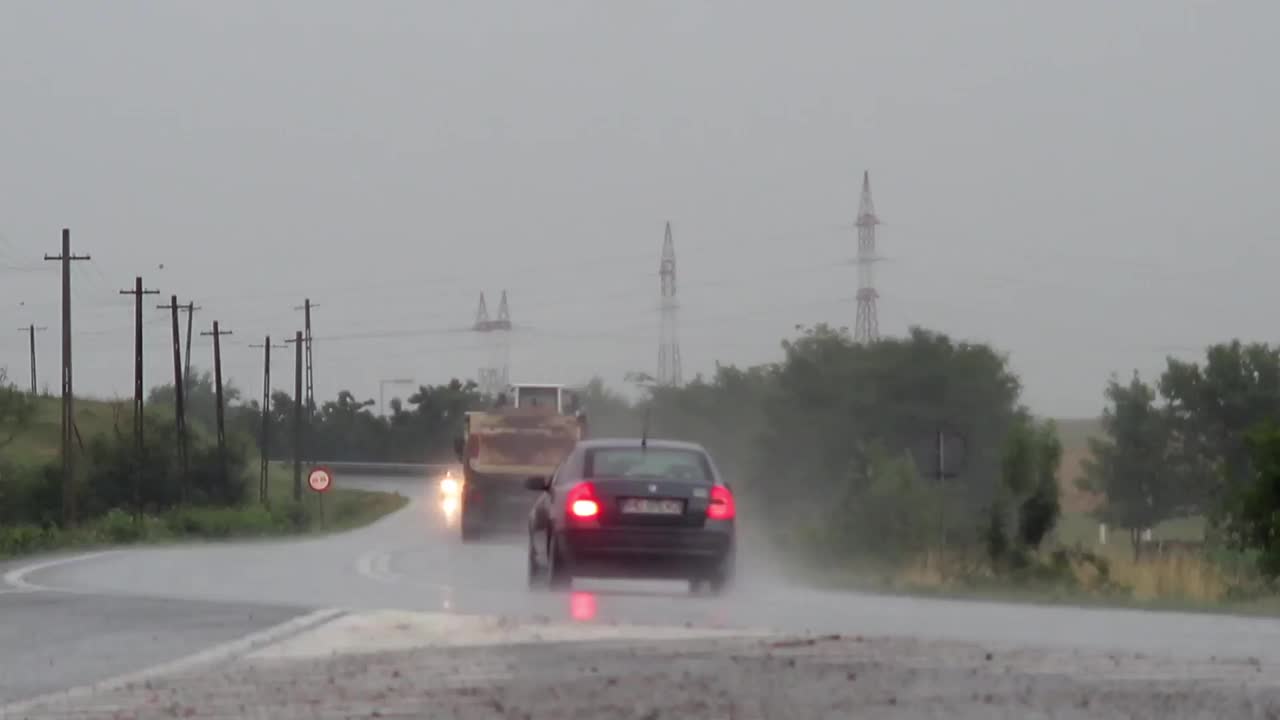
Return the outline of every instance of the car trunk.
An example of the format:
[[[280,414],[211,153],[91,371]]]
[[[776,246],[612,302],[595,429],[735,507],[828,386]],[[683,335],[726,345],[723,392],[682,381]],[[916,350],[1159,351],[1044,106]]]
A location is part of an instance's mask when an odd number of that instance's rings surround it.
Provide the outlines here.
[[[704,526],[711,485],[705,483],[656,477],[610,478],[591,479],[600,511],[598,522],[603,527],[670,527],[699,528]]]

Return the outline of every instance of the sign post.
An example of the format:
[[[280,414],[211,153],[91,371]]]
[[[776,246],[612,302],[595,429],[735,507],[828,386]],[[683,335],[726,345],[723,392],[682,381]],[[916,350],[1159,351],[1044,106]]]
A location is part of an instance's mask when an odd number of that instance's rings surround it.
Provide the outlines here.
[[[316,493],[318,505],[320,525],[323,531],[324,526],[323,495],[332,487],[333,479],[331,471],[326,467],[317,467],[312,469],[308,475],[307,480],[308,485],[311,490]]]

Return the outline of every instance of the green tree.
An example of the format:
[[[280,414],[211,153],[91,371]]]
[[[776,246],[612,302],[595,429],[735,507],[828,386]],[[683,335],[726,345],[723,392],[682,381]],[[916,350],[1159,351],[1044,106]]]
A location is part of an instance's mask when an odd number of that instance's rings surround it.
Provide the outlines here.
[[[1135,558],[1139,555],[1141,532],[1186,510],[1171,454],[1170,429],[1173,418],[1156,404],[1156,391],[1135,373],[1127,385],[1112,377],[1105,391],[1107,403],[1101,422],[1103,438],[1090,438],[1090,457],[1084,463],[1084,475],[1079,482],[1082,489],[1103,496],[1103,502],[1095,514],[1100,521],[1129,530]]]
[[[28,429],[34,416],[36,407],[34,398],[18,389],[8,378],[6,369],[0,366],[0,450],[9,445]]]
[[[1051,421],[1040,423],[1021,413],[1010,431],[1004,450],[1001,471],[1002,485],[992,503],[986,533],[989,554],[993,561],[998,561],[1012,545],[1008,539],[1010,525],[1016,528],[1013,539],[1021,550],[1036,551],[1055,526],[1060,514],[1059,488],[1057,482],[1057,470],[1061,460],[1062,450],[1055,425]],[[1016,519],[1007,518],[1011,504],[1016,508]]]
[[[193,367],[190,387],[184,393],[184,413],[188,427],[199,426],[204,432],[213,433],[216,427],[216,392],[214,378],[211,372],[201,372]],[[238,421],[236,416],[250,412],[256,405],[240,405],[241,390],[224,377],[223,390],[224,412],[224,423],[229,426]],[[172,413],[176,401],[173,383],[154,386],[148,394],[147,403],[154,408],[164,408],[166,412]]]
[[[1238,490],[1231,500],[1226,529],[1228,538],[1236,548],[1258,551],[1258,570],[1266,577],[1273,580],[1280,576],[1280,428],[1273,422],[1266,422],[1247,435],[1245,441],[1251,459],[1251,476]]]
[[[1168,401],[1171,442],[1181,475],[1188,484],[1189,499],[1214,519],[1237,489],[1252,476],[1248,433],[1261,423],[1280,415],[1280,350],[1263,343],[1244,344],[1234,340],[1208,347],[1204,365],[1170,359],[1159,383],[1159,391]]]
[[[623,436],[635,434],[638,430],[637,420],[640,416],[636,409],[624,396],[609,389],[600,377],[594,377],[577,390],[581,406],[587,417],[589,434],[595,436]]]
[[[835,478],[859,477],[848,469],[865,465],[868,447],[876,443],[892,454],[910,452],[920,467],[932,466],[938,429],[964,439],[964,453],[949,470],[957,475],[944,486],[954,516],[967,518],[990,502],[997,487],[1004,439],[1018,414],[1019,381],[1007,366],[1007,360],[988,346],[954,341],[944,335],[914,327],[906,338],[893,338],[866,345],[854,343],[846,331],[819,326],[784,344],[785,360],[773,369],[768,391],[763,397],[764,431],[754,446],[762,450],[756,464],[766,482],[777,488],[770,501],[820,507],[841,491]]]

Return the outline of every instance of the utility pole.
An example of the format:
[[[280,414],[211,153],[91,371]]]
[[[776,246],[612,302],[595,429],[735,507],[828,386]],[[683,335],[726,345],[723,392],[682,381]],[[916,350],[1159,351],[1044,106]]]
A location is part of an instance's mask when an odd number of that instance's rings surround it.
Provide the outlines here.
[[[225,486],[227,482],[227,462],[225,436],[223,390],[221,366],[220,337],[224,335],[230,335],[232,331],[224,331],[219,329],[219,323],[215,320],[212,324],[212,332],[202,332],[201,336],[212,336],[214,348],[215,393],[216,411],[216,431],[219,456],[219,465],[220,479]]]
[[[306,406],[308,413],[314,414],[315,410],[312,353],[312,337],[311,310],[319,305],[313,304],[308,298],[304,300],[304,305],[295,307],[294,310],[304,310],[305,365],[305,392]]]
[[[19,328],[18,332],[29,333],[30,356],[30,373],[31,393],[32,397],[38,395],[37,375],[36,352],[35,333],[44,331],[48,329],[47,327],[31,324],[25,328]]]
[[[260,347],[264,349],[264,374],[260,448],[260,485],[259,489],[260,501],[264,507],[269,507],[268,483],[271,415],[271,401],[270,360],[272,349],[288,349],[288,344],[272,345],[268,334],[261,345],[250,345],[249,347],[256,348]]]
[[[937,483],[940,497],[946,498],[945,481],[958,477],[966,460],[967,450],[967,443],[964,435],[940,425],[935,430],[933,439],[934,447],[934,467],[931,474]],[[940,536],[940,547],[947,547],[947,514],[948,502],[939,503],[938,529]],[[948,453],[948,440],[953,442],[954,453]],[[950,460],[948,454],[958,456]]]
[[[121,295],[135,295],[135,381],[133,411],[134,417],[135,467],[133,488],[135,520],[141,520],[141,479],[144,451],[144,427],[143,330],[143,295],[159,294],[159,290],[144,290],[142,276],[136,276],[133,290],[120,290]]]
[[[301,470],[303,433],[303,362],[304,340],[302,331],[296,331],[295,338],[287,342],[295,343],[295,397],[294,420],[293,467],[293,497],[296,503],[302,501],[302,474]]]
[[[63,471],[63,515],[64,525],[72,527],[75,523],[75,500],[73,474],[72,440],[75,429],[73,398],[72,367],[71,262],[92,259],[89,255],[73,255],[71,251],[70,229],[63,228],[61,252],[58,256],[44,255],[45,261],[57,261],[61,263],[62,277],[62,388],[61,448]]]
[[[174,370],[176,427],[178,437],[180,462],[182,471],[180,490],[182,503],[186,504],[188,497],[189,471],[188,445],[185,421],[182,355],[181,338],[179,326],[179,312],[182,307],[178,304],[176,295],[172,295],[170,304],[157,306],[158,309],[171,311],[172,322],[172,341]]]
[[[183,378],[184,392],[189,394],[191,389],[190,382],[190,370],[191,348],[193,319],[194,311],[202,309],[189,301],[187,305],[180,308],[180,310],[187,313],[186,339],[185,348],[185,356]]]

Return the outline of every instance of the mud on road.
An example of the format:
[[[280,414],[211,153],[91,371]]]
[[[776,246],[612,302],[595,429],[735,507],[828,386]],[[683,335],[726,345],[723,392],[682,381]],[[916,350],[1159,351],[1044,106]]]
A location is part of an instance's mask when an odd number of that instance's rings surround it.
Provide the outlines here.
[[[1188,660],[1161,657],[1054,650],[999,650],[963,643],[833,636],[807,637],[531,644],[419,649],[316,659],[236,660],[224,666],[157,679],[75,701],[28,709],[21,717],[100,718],[244,717],[249,718],[586,718],[608,720],[627,718],[1023,718],[1280,718],[1280,676],[1250,658]]]

